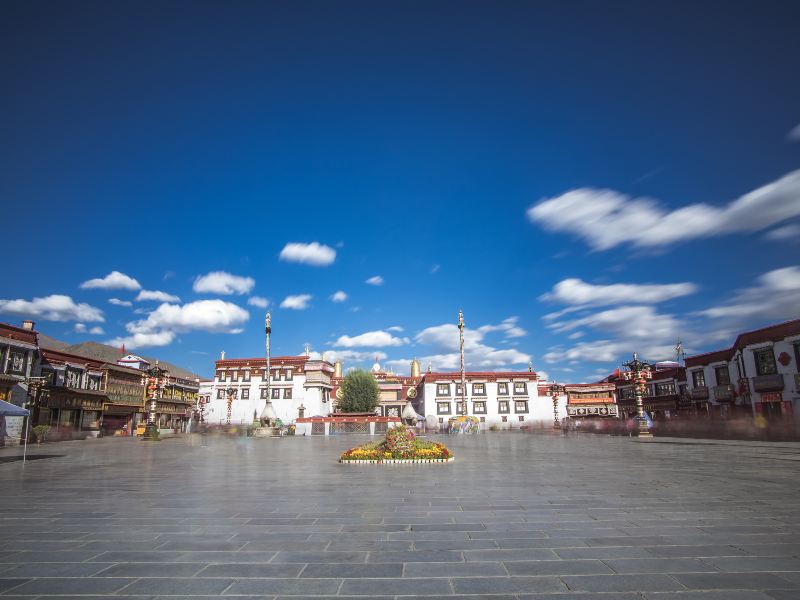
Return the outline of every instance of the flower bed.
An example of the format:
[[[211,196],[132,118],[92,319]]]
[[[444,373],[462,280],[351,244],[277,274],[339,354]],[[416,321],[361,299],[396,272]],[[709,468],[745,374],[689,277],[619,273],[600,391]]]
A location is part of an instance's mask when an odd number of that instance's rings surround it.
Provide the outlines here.
[[[349,449],[341,455],[340,463],[387,463],[391,464],[400,463],[418,463],[449,462],[454,459],[452,452],[440,443],[425,441],[417,439],[413,431],[404,426],[389,429],[383,442],[373,442]]]

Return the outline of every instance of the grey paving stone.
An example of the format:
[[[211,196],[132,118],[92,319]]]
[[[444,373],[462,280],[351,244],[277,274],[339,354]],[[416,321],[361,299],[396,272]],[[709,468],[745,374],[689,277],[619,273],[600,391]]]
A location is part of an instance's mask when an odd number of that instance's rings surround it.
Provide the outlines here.
[[[230,578],[179,578],[145,578],[139,579],[118,593],[126,595],[193,595],[219,595],[231,585],[235,580]]]
[[[253,577],[260,578],[269,578],[273,577],[282,578],[286,578],[297,577],[306,565],[295,563],[269,564],[249,563],[227,563],[223,564],[215,564],[209,565],[195,575],[198,577],[220,577],[243,578]]]
[[[710,564],[711,559],[679,558],[675,559],[663,558],[645,558],[643,559],[609,559],[603,561],[615,572],[621,574],[676,573],[717,572],[721,570]]]
[[[399,563],[357,564],[341,564],[331,563],[327,564],[316,563],[306,565],[300,576],[304,578],[374,578],[399,577],[403,575],[403,565]]]
[[[451,594],[451,589],[448,579],[414,578],[403,578],[401,579],[344,579],[340,592],[344,595],[373,596],[389,593],[422,596]]]
[[[552,560],[560,558],[551,549],[519,549],[513,550],[500,549],[496,550],[490,550],[468,551],[463,552],[465,560],[469,562],[497,562],[543,560]]]
[[[110,594],[120,590],[136,580],[128,578],[71,578],[55,577],[49,578],[33,579],[22,585],[13,589],[13,594],[27,595],[57,594],[61,595]]]
[[[539,561],[511,561],[504,563],[510,575],[525,575],[529,576],[548,575],[591,574],[609,574],[613,573],[612,569],[602,562],[598,560],[561,560]]]
[[[14,588],[18,588],[30,580],[25,578],[6,578],[2,577],[4,578],[0,578],[0,594],[7,590],[13,590]]]
[[[690,591],[674,593],[656,593],[648,592],[643,595],[646,600],[773,600],[773,598],[764,592],[752,590],[731,590],[719,591],[711,590],[709,591]],[[791,599],[796,600],[796,596]]]
[[[778,556],[764,557],[748,557],[713,557],[704,559],[707,563],[715,566],[722,571],[737,572],[760,571],[766,572],[785,571],[800,571],[800,558]]]
[[[427,562],[463,562],[463,558],[462,553],[453,551],[421,550],[416,551],[400,552],[392,552],[380,551],[370,552],[367,562],[372,563],[394,563]]]
[[[454,592],[462,594],[491,594],[495,593],[506,594],[565,591],[567,589],[559,578],[555,577],[484,577],[480,578],[451,578]]]
[[[262,595],[272,594],[277,595],[283,594],[288,595],[336,595],[342,583],[341,579],[303,579],[274,578],[270,579],[238,579],[225,591],[225,595],[257,594]]]
[[[406,577],[475,577],[498,576],[509,576],[502,563],[495,562],[479,563],[481,562],[460,563],[456,562],[446,563],[420,562],[412,562],[406,563],[402,574]]]
[[[96,573],[96,577],[188,577],[197,573],[206,566],[205,563],[152,563],[136,562],[134,563],[123,563],[114,565],[104,569]],[[82,563],[86,565],[99,564],[101,563]]]
[[[608,575],[562,576],[562,581],[573,591],[598,592],[616,592],[633,591],[637,592],[654,591],[673,591],[685,589],[679,582],[667,575],[649,574],[645,575]]]
[[[99,563],[30,563],[28,564],[8,564],[5,569],[0,564],[0,576],[5,578],[20,577],[87,577],[93,575],[102,571],[109,567],[109,564]]]
[[[748,573],[718,573],[696,574],[675,574],[674,578],[689,589],[705,590],[722,589],[753,589],[757,590],[774,589],[787,589],[800,588],[800,584],[794,584],[774,574],[766,573],[750,572]]]
[[[587,547],[583,548],[563,548],[553,549],[553,552],[559,557],[563,559],[599,559],[603,560],[610,559],[633,558],[651,558],[654,556],[647,551],[639,547]]]
[[[272,560],[273,563],[365,563],[368,553],[366,552],[354,551],[348,552],[344,551],[318,552],[278,552]]]

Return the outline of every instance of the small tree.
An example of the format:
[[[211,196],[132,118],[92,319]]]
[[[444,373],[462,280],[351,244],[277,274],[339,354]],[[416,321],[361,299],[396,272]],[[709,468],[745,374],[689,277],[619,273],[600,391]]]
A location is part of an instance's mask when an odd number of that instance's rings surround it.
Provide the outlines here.
[[[374,412],[375,408],[379,405],[380,391],[378,384],[372,374],[363,370],[357,369],[349,372],[344,378],[342,385],[342,397],[337,404],[337,408],[339,412],[354,413]]]

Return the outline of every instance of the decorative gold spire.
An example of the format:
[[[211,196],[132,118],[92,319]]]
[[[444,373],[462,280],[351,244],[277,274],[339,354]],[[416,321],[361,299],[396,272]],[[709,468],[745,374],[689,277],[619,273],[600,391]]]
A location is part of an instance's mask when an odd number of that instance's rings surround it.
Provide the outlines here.
[[[415,377],[416,378],[420,377],[420,364],[416,357],[411,361],[411,368],[410,373],[411,377]]]

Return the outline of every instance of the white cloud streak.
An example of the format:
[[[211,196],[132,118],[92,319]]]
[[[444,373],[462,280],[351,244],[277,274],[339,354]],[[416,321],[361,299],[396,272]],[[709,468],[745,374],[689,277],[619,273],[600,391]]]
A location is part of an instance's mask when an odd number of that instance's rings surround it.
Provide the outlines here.
[[[746,194],[722,207],[702,203],[692,204],[673,210],[668,210],[650,198],[633,198],[613,190],[589,188],[576,189],[554,198],[546,199],[530,207],[525,214],[530,221],[552,231],[569,233],[580,237],[595,250],[606,250],[625,243],[640,247],[661,247],[688,240],[737,233],[756,232],[800,215],[800,169]]]
[[[0,313],[4,313],[53,321],[104,322],[103,311],[86,303],[76,303],[70,296],[56,294],[43,297],[36,297],[31,300],[18,299],[12,300],[0,300]]]
[[[280,253],[279,257],[281,261],[300,263],[319,267],[332,265],[336,257],[336,250],[328,246],[315,241],[310,243],[287,243]]]
[[[540,300],[572,305],[598,305],[628,303],[645,304],[652,304],[696,293],[698,288],[695,284],[686,282],[671,284],[620,284],[598,285],[588,283],[576,278],[568,278],[556,284],[550,292],[540,296]]]
[[[113,271],[106,276],[102,278],[91,279],[82,283],[80,286],[81,289],[121,289],[135,291],[141,289],[141,286],[137,280],[125,274],[118,271]]]
[[[211,293],[225,295],[231,295],[235,294],[242,295],[247,294],[255,287],[255,280],[250,277],[236,276],[224,271],[215,271],[202,276],[198,276],[193,285],[193,290],[198,293]]]
[[[381,286],[384,284],[384,280],[382,276],[378,275],[368,278],[365,283],[375,286]]]
[[[309,308],[312,295],[308,294],[301,294],[297,295],[289,295],[281,302],[280,307],[282,308],[294,310],[304,310]]]
[[[141,290],[137,296],[135,301],[153,301],[175,303],[181,302],[179,297],[162,291],[152,290]]]
[[[111,298],[107,301],[112,305],[129,307],[133,306],[131,301],[123,300],[115,298]]]
[[[330,296],[330,300],[335,303],[339,303],[344,302],[348,299],[348,294],[340,289]]]
[[[350,348],[359,347],[372,347],[376,348],[383,347],[400,346],[410,343],[409,338],[404,338],[396,337],[387,331],[379,330],[364,333],[353,337],[346,335],[340,336],[332,345],[338,347]]]
[[[269,300],[266,298],[258,296],[253,296],[248,298],[247,304],[259,308],[266,308],[269,304]]]

